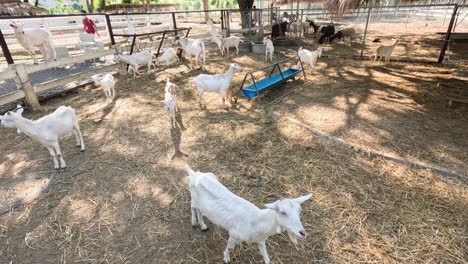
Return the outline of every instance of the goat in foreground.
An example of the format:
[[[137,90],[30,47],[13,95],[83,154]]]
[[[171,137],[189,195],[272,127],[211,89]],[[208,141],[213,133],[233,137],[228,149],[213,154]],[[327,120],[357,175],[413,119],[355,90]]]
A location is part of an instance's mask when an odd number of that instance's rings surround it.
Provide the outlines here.
[[[38,28],[28,29],[24,29],[22,23],[16,23],[11,21],[10,25],[14,30],[16,38],[21,46],[22,46],[33,59],[34,64],[39,64],[35,54],[34,47],[38,47],[45,61],[56,60],[56,53],[55,49],[53,45],[52,38],[50,31],[44,29]]]
[[[303,63],[305,63],[310,64],[312,71],[317,61],[317,59],[321,57],[323,48],[321,47],[319,47],[315,50],[317,51],[310,51],[306,49],[302,49],[302,47],[299,48],[298,54]],[[299,67],[299,66],[300,65],[296,66]]]
[[[34,121],[22,117],[23,108],[19,105],[15,111],[9,111],[4,116],[0,115],[0,127],[17,128],[18,133],[22,132],[31,137],[37,140],[48,149],[54,160],[54,169],[62,169],[66,167],[66,165],[61,152],[58,140],[63,137],[73,132],[75,136],[77,146],[81,148],[81,152],[85,150],[85,146],[78,122],[77,121],[74,108],[61,106],[52,113]]]
[[[274,46],[273,43],[270,38],[266,37],[265,36],[262,43],[266,45],[265,54],[265,60],[268,61],[268,53],[270,56],[270,60],[273,61]]]
[[[192,39],[186,38],[182,36],[176,36],[174,40],[174,44],[176,45],[180,45],[185,52],[185,53],[189,55],[190,61],[191,64],[191,56],[194,56],[195,58],[196,67],[198,67],[198,64],[199,60],[202,60],[204,66],[205,64],[205,59],[206,55],[204,42],[202,40],[196,39]]]
[[[381,45],[377,48],[375,53],[374,62],[377,61],[379,64],[380,59],[384,57],[385,57],[385,63],[387,63],[389,61],[390,57],[393,52],[396,45],[398,41],[398,39],[392,39],[392,41],[390,45]]]
[[[206,105],[205,104],[203,97],[204,92],[220,93],[222,98],[222,103],[224,108],[226,107],[225,102],[226,95],[230,88],[232,80],[234,74],[242,71],[241,67],[237,64],[231,64],[227,72],[223,74],[210,75],[206,74],[201,74],[197,76],[193,79],[193,82],[197,88],[198,92],[198,98],[200,106]]]
[[[116,62],[124,62],[128,64],[129,64],[129,73],[131,69],[132,70],[135,78],[137,74],[140,75],[142,74],[138,72],[139,67],[145,65],[147,66],[148,70],[148,74],[149,74],[151,70],[151,66],[153,66],[156,70],[156,67],[153,61],[154,57],[151,53],[151,52],[145,50],[145,51],[138,52],[131,55],[117,55],[115,59]]]
[[[250,243],[257,243],[260,252],[266,264],[271,263],[267,252],[265,243],[268,237],[281,232],[286,231],[292,242],[296,244],[298,239],[303,240],[306,236],[305,231],[300,219],[301,204],[310,199],[312,194],[293,199],[282,199],[273,203],[265,204],[266,209],[260,209],[250,202],[234,194],[221,184],[213,173],[194,172],[188,165],[184,165],[189,177],[189,187],[191,198],[191,222],[192,226],[199,225],[202,231],[209,229],[202,218],[205,216],[213,223],[227,230],[229,234],[227,246],[224,252],[224,262],[229,264],[230,260],[229,251],[233,249],[237,243],[245,242]]]
[[[174,84],[170,82],[169,78],[168,77],[166,84],[165,90],[165,94],[164,107],[169,119],[169,124],[170,128],[172,128],[176,121],[177,103],[176,90],[178,87]]]
[[[96,86],[100,86],[103,90],[107,99],[107,103],[108,105],[112,102],[115,97],[115,88],[114,90],[115,83],[114,78],[111,74],[107,74],[101,77],[93,77]]]

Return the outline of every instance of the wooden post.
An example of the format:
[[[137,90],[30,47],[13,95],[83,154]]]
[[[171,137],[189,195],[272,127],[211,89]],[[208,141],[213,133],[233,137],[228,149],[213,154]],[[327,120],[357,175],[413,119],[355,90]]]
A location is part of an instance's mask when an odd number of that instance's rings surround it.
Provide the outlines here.
[[[361,54],[360,53],[360,57],[362,60],[364,50],[365,48],[365,44],[367,35],[369,20],[370,20],[370,16],[372,8],[373,7],[369,7],[368,13],[366,21],[365,29],[363,38]]]
[[[224,37],[230,37],[230,11],[228,10],[227,9],[226,14],[227,25],[226,30],[226,36]]]
[[[264,37],[263,19],[263,10],[260,10],[256,12],[259,12],[259,40],[262,41]]]
[[[38,99],[35,93],[32,85],[25,68],[25,64],[16,64],[15,68],[18,78],[25,93],[25,96],[24,101],[27,107],[34,111],[40,109],[41,107],[39,103]]]
[[[442,45],[441,51],[439,56],[438,63],[443,63],[447,47],[450,40],[451,34],[456,16],[458,11],[458,6],[459,5],[455,4],[451,19]]]
[[[111,45],[115,45],[115,41],[112,27],[109,16],[108,14],[105,14],[105,17],[108,31],[111,42]]]
[[[0,29],[0,44],[3,54],[5,57],[8,64],[14,64],[14,62],[10,52],[7,44],[4,38],[2,31]]]

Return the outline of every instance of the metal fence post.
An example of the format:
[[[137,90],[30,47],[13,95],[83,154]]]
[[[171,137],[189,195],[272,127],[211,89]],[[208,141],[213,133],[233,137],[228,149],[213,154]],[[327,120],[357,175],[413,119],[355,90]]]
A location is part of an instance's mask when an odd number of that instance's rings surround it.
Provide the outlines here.
[[[105,14],[105,16],[107,27],[109,34],[112,46],[113,45],[115,45],[115,41],[112,27],[109,16],[108,14]]]
[[[367,37],[368,26],[370,18],[372,7],[369,7],[368,13],[366,21],[365,29],[363,38],[361,54],[360,53],[360,57],[362,60],[364,50],[365,48],[366,37]]]
[[[439,56],[438,63],[443,63],[447,47],[450,40],[451,34],[456,16],[458,11],[458,4],[455,4],[451,19],[442,45],[441,51]]]
[[[178,29],[177,28],[176,17],[174,12],[172,12],[173,27],[174,30]],[[175,31],[175,35],[177,36],[177,31]]]
[[[39,103],[38,99],[34,91],[33,87],[26,71],[25,65],[23,64],[16,64],[15,68],[18,78],[25,93],[25,96],[24,101],[26,105],[26,106],[34,111],[40,109],[41,107]]]
[[[4,38],[2,31],[0,29],[0,43],[3,54],[5,57],[8,64],[14,64],[14,62],[10,52],[7,44]]]

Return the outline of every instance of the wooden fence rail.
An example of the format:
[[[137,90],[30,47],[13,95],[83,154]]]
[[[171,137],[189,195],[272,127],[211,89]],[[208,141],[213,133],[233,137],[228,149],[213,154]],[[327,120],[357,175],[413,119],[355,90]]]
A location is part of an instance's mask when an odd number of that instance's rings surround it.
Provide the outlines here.
[[[12,80],[16,83],[18,90],[0,97],[0,105],[4,105],[20,99],[23,99],[27,107],[33,110],[38,110],[40,106],[37,94],[48,90],[90,77],[94,75],[109,72],[119,68],[119,64],[112,64],[89,70],[85,72],[69,75],[63,78],[53,80],[46,82],[36,84],[32,84],[29,75],[33,73],[54,68],[76,63],[81,63],[85,61],[103,57],[117,53],[116,52],[116,48],[113,47],[108,50],[89,53],[84,55],[65,58],[36,65],[24,64],[20,64],[10,65],[8,69],[0,73],[0,81]],[[65,87],[66,90],[74,87]]]

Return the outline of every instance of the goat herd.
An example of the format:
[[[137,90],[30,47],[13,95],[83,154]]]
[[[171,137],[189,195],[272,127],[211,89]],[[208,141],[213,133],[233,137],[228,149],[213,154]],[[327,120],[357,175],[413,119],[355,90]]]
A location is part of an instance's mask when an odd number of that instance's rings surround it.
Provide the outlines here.
[[[220,226],[228,231],[229,237],[223,259],[226,264],[230,261],[229,251],[233,249],[237,243],[244,242],[256,243],[265,263],[270,262],[265,243],[268,237],[285,231],[293,243],[306,237],[305,231],[300,219],[301,204],[310,199],[312,194],[292,199],[280,199],[273,203],[265,204],[265,209],[261,209],[248,201],[234,194],[219,182],[213,173],[194,172],[187,164],[185,168],[189,176],[189,186],[191,197],[191,224],[200,226],[201,230],[207,230],[207,226],[203,220],[203,216],[207,217],[213,223]],[[0,116],[0,127],[14,128],[37,140],[48,149],[54,161],[54,169],[62,169],[66,167],[58,141],[62,137],[73,132],[76,139],[76,144],[82,151],[86,149],[74,109],[70,107],[62,106],[52,113],[34,121],[22,117],[23,108],[19,105],[16,109]],[[234,62],[224,74],[211,75],[207,74],[200,74],[191,80],[198,90],[198,100],[201,107],[205,105],[203,94],[207,92],[220,93],[224,107],[226,96],[229,91],[234,74],[242,71],[241,67]],[[147,66],[149,72],[152,67],[160,64],[169,65],[179,61],[175,48],[168,48],[163,55],[156,58],[148,51],[143,51],[130,55],[117,55],[115,60],[127,63],[134,76],[140,74],[138,70],[140,66]],[[195,57],[197,67],[200,60],[205,65],[205,46],[202,40],[198,40],[177,36],[173,43],[181,47],[185,54]],[[314,31],[322,34],[319,40],[321,44],[324,40],[332,41],[336,38],[352,37],[356,34],[353,26],[342,27],[335,33],[334,26],[318,26],[312,21],[308,21],[308,25],[314,28]],[[175,115],[178,110],[176,94],[177,85],[172,83],[167,79],[165,90],[164,108],[169,118],[169,124],[172,129],[175,122]],[[241,39],[237,37],[222,38],[210,20],[211,30],[211,39],[219,48],[222,55],[231,47],[235,47],[238,54],[238,47]],[[108,105],[115,98],[114,79],[110,73],[95,79],[95,84],[102,87],[107,98]],[[317,60],[322,54],[322,46],[313,51],[300,48],[298,54],[302,60],[313,67]],[[375,57],[386,57],[386,62],[391,54],[397,41],[395,39],[390,46],[381,45],[377,50]],[[274,46],[271,38],[264,38],[266,49],[265,59],[273,60]],[[303,25],[295,22],[290,25],[297,32],[303,32]],[[12,24],[16,30],[23,30],[19,24]],[[275,27],[280,25],[275,25],[272,30],[274,35],[276,31]]]

